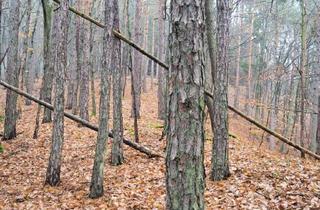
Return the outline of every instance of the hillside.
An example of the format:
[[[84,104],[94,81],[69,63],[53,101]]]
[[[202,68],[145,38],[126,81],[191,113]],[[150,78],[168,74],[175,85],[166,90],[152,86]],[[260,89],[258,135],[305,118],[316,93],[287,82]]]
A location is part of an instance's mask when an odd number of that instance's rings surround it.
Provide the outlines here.
[[[18,132],[20,133],[16,139],[3,143],[5,151],[0,156],[0,209],[143,209],[164,209],[165,201],[165,166],[164,159],[149,159],[144,155],[124,145],[125,163],[120,166],[107,165],[105,171],[105,195],[101,198],[94,200],[88,198],[88,193],[93,163],[96,138],[96,133],[67,119],[65,129],[65,139],[63,151],[62,181],[59,187],[44,186],[44,180],[48,159],[51,140],[51,125],[47,124],[41,125],[39,140],[32,139],[37,104],[28,107],[24,106],[22,116],[18,121]],[[268,150],[266,144],[260,146],[260,141],[249,137],[249,125],[243,121],[230,114],[230,130],[237,138],[230,138],[230,150],[231,176],[227,181],[215,182],[209,180],[211,145],[209,128],[205,144],[206,188],[205,196],[207,209],[299,209],[320,208],[320,163],[310,159],[303,160],[292,153],[284,155],[276,151],[272,152]],[[142,95],[142,117],[139,122],[141,144],[161,153],[165,150],[165,141],[159,141],[162,130],[162,122],[157,119],[157,106],[156,89]],[[132,139],[133,135],[133,123],[130,114],[131,97],[129,88],[127,88],[123,104],[125,136]],[[5,90],[0,88],[0,113],[3,117],[5,100]],[[90,117],[91,122],[97,123],[97,117]],[[3,119],[0,124],[0,130],[3,131]],[[108,144],[108,153],[112,144]],[[98,90],[96,94],[98,99]]]

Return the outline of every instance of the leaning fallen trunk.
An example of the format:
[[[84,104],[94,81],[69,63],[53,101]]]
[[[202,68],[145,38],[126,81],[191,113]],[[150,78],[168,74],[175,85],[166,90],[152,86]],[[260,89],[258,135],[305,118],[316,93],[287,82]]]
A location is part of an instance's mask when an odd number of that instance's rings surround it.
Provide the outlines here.
[[[0,80],[0,85],[1,85],[12,91],[16,92],[16,93],[25,97],[51,110],[53,110],[54,109],[52,105],[48,103],[38,99],[35,97],[23,91],[19,90],[19,89],[4,82]],[[123,140],[124,144],[125,144],[145,154],[149,157],[151,158],[156,157],[164,157],[164,156],[153,151],[148,148],[136,143],[124,138]],[[72,114],[65,112],[64,111],[64,116],[78,123],[79,123],[88,128],[95,131],[98,131],[98,126],[92,124],[87,121],[80,118]],[[109,132],[108,136],[113,139],[113,135],[112,132]]]

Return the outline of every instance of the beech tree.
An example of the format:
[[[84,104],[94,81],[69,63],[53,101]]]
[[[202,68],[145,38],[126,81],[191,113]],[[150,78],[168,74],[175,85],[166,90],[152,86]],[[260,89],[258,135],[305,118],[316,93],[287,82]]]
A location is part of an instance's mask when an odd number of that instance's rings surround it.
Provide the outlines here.
[[[167,193],[166,204],[166,209],[204,209],[204,166],[203,162],[204,136],[203,122],[204,104],[204,83],[203,85],[204,66],[204,1],[201,0],[181,1],[172,0],[171,3],[171,12],[170,25],[171,29],[169,42],[170,54],[169,69],[170,67],[170,90],[171,90],[169,106],[168,135],[166,157],[166,189]]]
[[[59,184],[60,180],[60,175],[62,154],[62,150],[64,138],[64,93],[65,73],[67,65],[67,38],[68,16],[69,0],[62,0],[60,4],[59,8],[56,12],[56,19],[58,27],[56,29],[56,39],[59,43],[54,50],[56,55],[55,62],[55,97],[54,104],[53,121],[52,142],[51,149],[48,166],[47,170],[45,183],[54,186]]]

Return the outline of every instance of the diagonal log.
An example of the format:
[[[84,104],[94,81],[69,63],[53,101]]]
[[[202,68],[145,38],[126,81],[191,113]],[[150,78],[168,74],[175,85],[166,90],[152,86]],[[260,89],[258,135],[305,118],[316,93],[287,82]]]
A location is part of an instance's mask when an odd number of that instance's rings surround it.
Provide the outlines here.
[[[23,91],[0,80],[0,85],[1,85],[10,90],[16,92],[16,93],[25,97],[53,111],[54,107],[50,104],[41,100],[40,100],[33,96]],[[164,156],[153,151],[148,148],[136,143],[124,138],[123,139],[123,143],[145,154],[150,158],[155,157],[164,157]],[[92,124],[87,121],[80,118],[72,114],[65,112],[64,111],[64,116],[78,123],[79,123],[88,128],[95,131],[98,131],[98,126]],[[108,136],[113,139],[113,135],[112,132],[109,132]]]
[[[250,117],[249,117],[242,112],[229,105],[228,107],[229,109],[230,110],[234,112],[243,118],[256,126],[261,129],[265,131],[271,135],[277,138],[281,141],[291,146],[300,151],[310,155],[311,156],[318,160],[320,160],[320,156],[316,154],[311,151],[304,148],[299,145],[296,144],[280,134],[266,127],[260,123]]]
[[[250,122],[259,128],[265,131],[271,135],[275,137],[281,141],[291,146],[300,151],[310,155],[318,160],[320,160],[320,156],[294,143],[287,138],[286,138],[272,130],[266,127],[261,124],[230,105],[228,105],[228,109],[234,112],[240,116],[244,119]],[[121,33],[113,29],[113,33],[116,37],[125,42],[158,64],[168,71],[169,67],[168,65],[167,65],[159,59],[145,51],[144,49],[136,44],[131,40],[122,35]],[[93,18],[79,11],[72,7],[69,7],[69,10],[75,14],[87,20],[92,23],[101,28],[105,27],[106,26]],[[209,91],[205,91],[205,94],[211,98],[213,98],[213,96]],[[60,4],[60,0],[53,0],[58,4]]]

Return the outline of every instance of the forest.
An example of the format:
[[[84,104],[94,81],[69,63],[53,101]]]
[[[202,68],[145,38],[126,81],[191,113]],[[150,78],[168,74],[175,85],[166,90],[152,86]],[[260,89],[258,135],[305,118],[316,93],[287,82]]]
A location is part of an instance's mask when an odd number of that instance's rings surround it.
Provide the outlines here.
[[[148,209],[189,210],[212,209],[320,209],[320,1],[316,0],[0,0],[0,209]]]

